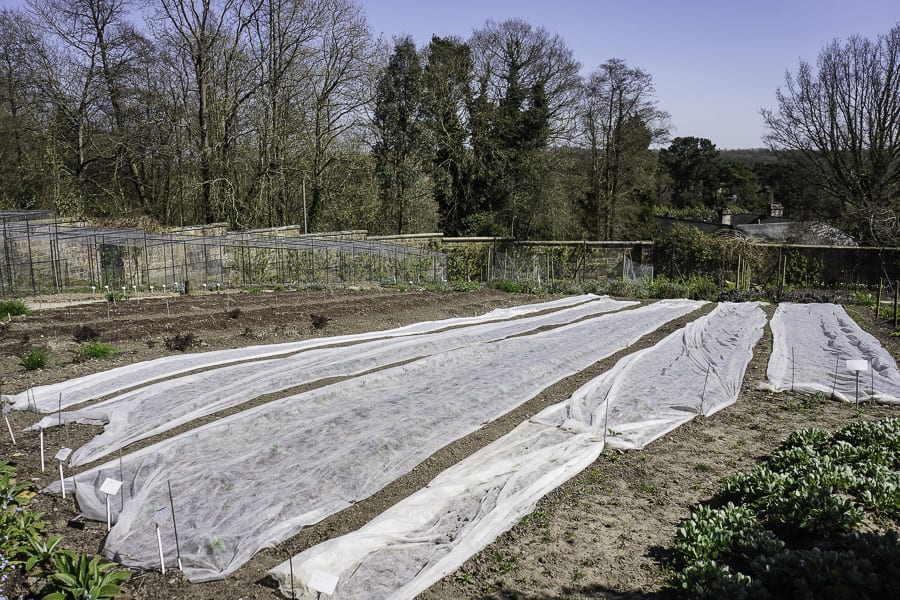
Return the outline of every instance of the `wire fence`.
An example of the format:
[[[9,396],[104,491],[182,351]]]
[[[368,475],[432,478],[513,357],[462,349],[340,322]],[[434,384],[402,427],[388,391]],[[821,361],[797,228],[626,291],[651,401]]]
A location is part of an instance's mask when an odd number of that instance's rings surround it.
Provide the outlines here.
[[[52,211],[0,211],[2,254],[0,258],[0,291],[4,296],[71,291],[134,289],[191,286],[237,287],[271,285],[293,286],[371,283],[427,283],[447,280],[446,254],[414,247],[349,238],[341,233],[286,236],[267,231],[232,232],[221,235],[194,235],[182,233],[154,233],[132,228],[96,228],[82,222],[62,220]]]

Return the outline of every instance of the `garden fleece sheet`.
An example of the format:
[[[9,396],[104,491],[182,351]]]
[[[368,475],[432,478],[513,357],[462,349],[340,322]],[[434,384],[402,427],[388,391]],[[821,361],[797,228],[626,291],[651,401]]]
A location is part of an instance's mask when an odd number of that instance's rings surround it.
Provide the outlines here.
[[[757,303],[721,304],[711,313],[673,333],[652,347],[624,357],[610,370],[581,387],[568,400],[547,408],[493,443],[440,474],[428,486],[399,503],[356,532],[316,545],[270,571],[288,597],[295,591],[298,598],[314,598],[316,593],[305,586],[315,572],[324,572],[340,578],[334,598],[390,598],[394,600],[412,598],[455,569],[530,512],[540,498],[591,464],[606,444],[637,449],[701,413],[709,415],[735,402],[748,364],[767,318]]]
[[[381,338],[415,335],[455,327],[506,319],[541,311],[579,304],[598,297],[590,293],[546,302],[494,310],[484,315],[422,322],[387,330],[305,340],[294,342],[246,347],[242,348],[167,356],[88,375],[53,384],[35,387],[18,394],[1,397],[19,410],[29,409],[42,413],[50,413],[154,381],[175,376],[199,369],[216,367],[238,362],[289,354],[327,345],[351,343]]]
[[[168,439],[76,475],[78,505],[88,518],[106,520],[106,497],[98,488],[107,477],[124,478],[124,510],[117,501],[112,503],[115,524],[106,539],[103,552],[129,566],[153,568],[159,563],[153,515],[168,504],[167,486],[171,483],[184,573],[192,582],[221,578],[239,567],[258,551],[296,534],[300,529],[373,494],[448,443],[470,433],[540,393],[543,389],[630,345],[667,322],[693,312],[705,303],[686,300],[666,300],[640,308],[604,315],[549,330],[448,351],[264,404]],[[163,522],[162,532],[166,555],[173,566],[176,553],[172,525]],[[47,490],[59,491],[59,481]]]
[[[221,367],[152,384],[75,411],[49,415],[30,428],[35,430],[72,422],[105,425],[104,431],[73,453],[70,463],[75,466],[83,465],[108,455],[138,440],[163,433],[191,421],[253,400],[264,395],[277,393],[327,378],[350,376],[477,343],[493,341],[535,330],[539,328],[558,325],[636,305],[636,301],[617,301],[606,297],[571,307],[509,321],[495,321],[455,328],[431,334],[379,339],[347,346],[318,348],[280,358]]]
[[[857,373],[847,368],[847,361],[864,361],[867,370],[859,373],[859,401],[870,400],[893,404],[900,403],[900,374],[893,358],[874,337],[860,328],[841,306],[833,304],[805,304],[781,303],[770,322],[773,335],[773,349],[767,368],[767,381],[761,388],[776,391],[791,390],[808,393],[819,392],[839,400],[857,402]]]

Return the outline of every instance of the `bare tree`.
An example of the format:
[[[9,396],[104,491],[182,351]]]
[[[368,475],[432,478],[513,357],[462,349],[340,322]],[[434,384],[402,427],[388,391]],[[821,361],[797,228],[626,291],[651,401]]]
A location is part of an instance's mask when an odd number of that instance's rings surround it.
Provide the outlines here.
[[[230,179],[225,167],[230,160],[237,128],[237,111],[240,105],[252,96],[252,91],[246,89],[246,74],[236,63],[242,52],[241,44],[261,6],[261,0],[223,0],[216,4],[211,0],[159,0],[165,25],[161,34],[183,57],[184,66],[188,67],[191,84],[187,91],[195,96],[190,99],[194,107],[200,190],[198,213],[205,224],[228,215],[235,217],[236,182]]]
[[[765,139],[771,149],[800,159],[812,182],[835,203],[832,216],[846,225],[861,241],[873,244],[897,243],[900,239],[900,199],[896,192],[900,179],[900,26],[896,26],[887,34],[871,40],[855,35],[842,44],[837,39],[821,51],[815,68],[802,61],[796,74],[786,73],[785,86],[777,91],[778,110],[762,110],[768,132]]]
[[[262,220],[270,225],[283,224],[296,219],[297,195],[302,193],[302,173],[293,169],[295,163],[302,160],[302,144],[294,143],[306,124],[299,116],[304,111],[295,109],[293,99],[305,95],[301,83],[304,61],[309,57],[316,32],[324,18],[324,6],[320,2],[301,0],[267,0],[263,3],[250,37],[251,45],[256,58],[259,87],[257,107],[254,117],[258,147],[257,166],[247,194],[249,204],[252,200],[263,212]]]
[[[625,199],[650,183],[649,178],[639,173],[648,164],[649,144],[664,140],[668,133],[667,114],[658,108],[651,76],[640,68],[630,68],[621,59],[611,59],[601,65],[588,78],[585,84],[581,115],[583,138],[590,152],[589,185],[585,203],[591,229],[598,239],[614,239],[620,208]]]
[[[94,110],[94,123],[100,125],[99,119],[104,117],[103,130],[109,141],[98,146],[104,163],[124,166],[140,207],[152,214],[152,199],[144,179],[142,166],[132,144],[134,139],[127,114],[128,77],[134,62],[145,46],[144,41],[127,19],[130,8],[128,0],[30,0],[31,9],[38,15],[46,27],[60,42],[65,54],[69,57],[70,69],[76,69],[80,75],[76,80],[82,82],[77,107],[79,126],[79,167],[86,165],[84,131],[87,110]],[[109,194],[124,201],[123,192],[111,187]]]
[[[322,0],[322,19],[305,61],[301,83],[308,92],[307,96],[298,99],[307,111],[311,137],[308,172],[311,187],[306,209],[309,223],[314,224],[328,197],[331,169],[340,163],[340,144],[352,144],[357,141],[349,139],[352,134],[361,130],[368,121],[366,110],[372,102],[379,64],[383,56],[383,49],[373,37],[360,8],[350,0]]]

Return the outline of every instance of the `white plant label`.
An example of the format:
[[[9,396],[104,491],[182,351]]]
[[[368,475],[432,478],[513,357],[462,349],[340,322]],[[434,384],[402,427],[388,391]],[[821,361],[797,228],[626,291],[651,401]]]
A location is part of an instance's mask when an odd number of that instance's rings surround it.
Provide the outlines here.
[[[846,360],[846,369],[849,371],[863,372],[868,371],[868,361],[864,360]]]
[[[124,483],[120,481],[112,478],[107,477],[100,486],[99,490],[103,493],[107,495],[113,495],[113,496],[118,494],[123,484]]]
[[[68,459],[72,452],[72,449],[63,447],[59,450],[55,456],[55,459],[61,462],[63,462]]]
[[[12,408],[12,404],[4,403],[4,405],[2,411],[3,416],[7,415],[11,412]]]
[[[307,586],[314,590],[328,595],[332,595],[340,578],[327,572],[317,570],[313,572]]]
[[[153,519],[154,522],[157,527],[163,527],[163,525],[170,522],[171,518],[171,511],[169,507],[162,507],[155,512]]]

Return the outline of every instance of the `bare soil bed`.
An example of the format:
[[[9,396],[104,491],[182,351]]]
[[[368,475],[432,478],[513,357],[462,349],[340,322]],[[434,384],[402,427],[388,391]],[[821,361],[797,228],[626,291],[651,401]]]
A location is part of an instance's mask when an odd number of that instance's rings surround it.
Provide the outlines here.
[[[856,407],[799,395],[762,393],[754,388],[764,377],[772,339],[767,329],[755,352],[737,404],[709,418],[695,420],[638,452],[606,452],[589,468],[541,501],[535,512],[426,593],[423,598],[658,598],[670,572],[668,553],[677,525],[693,504],[708,497],[722,477],[747,468],[771,451],[792,430],[811,426],[834,430],[853,420],[897,416],[897,409],[875,406]],[[490,291],[463,293],[401,292],[381,289],[225,294],[131,299],[112,305],[102,302],[41,309],[31,316],[15,318],[0,329],[0,361],[3,393],[17,393],[29,387],[174,353],[166,344],[178,335],[192,334],[197,345],[189,351],[210,350],[385,329],[419,321],[480,314],[496,308],[548,299]],[[625,354],[654,343],[684,323],[711,309],[710,305],[641,339],[638,344],[546,389],[540,396],[477,432],[442,449],[411,472],[372,497],[306,530],[275,548],[262,552],[226,581],[191,585],[177,573],[136,572],[125,586],[126,596],[137,599],[280,599],[266,571],[296,552],[329,538],[351,531],[424,485],[439,472],[512,429],[518,423],[548,405],[563,400],[585,381],[603,372]],[[102,543],[105,527],[98,523],[69,523],[79,513],[71,499],[40,495],[33,501],[50,524],[48,533],[63,533],[66,547],[96,554]],[[41,485],[53,479],[53,473],[40,473],[37,435],[20,432],[15,448],[4,431],[0,440],[0,457],[16,465],[20,476]],[[72,331],[81,324],[95,329],[101,341],[114,345],[121,352],[114,359],[79,361]],[[847,309],[897,357],[900,345],[886,326],[872,322],[871,312]],[[50,433],[51,439],[76,448],[99,430],[95,427],[73,425]],[[25,371],[18,357],[36,346],[50,350],[51,365],[39,371]],[[14,412],[9,417],[18,431],[39,420],[35,414]],[[327,329],[314,329],[312,314],[329,318]]]

